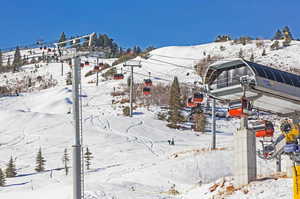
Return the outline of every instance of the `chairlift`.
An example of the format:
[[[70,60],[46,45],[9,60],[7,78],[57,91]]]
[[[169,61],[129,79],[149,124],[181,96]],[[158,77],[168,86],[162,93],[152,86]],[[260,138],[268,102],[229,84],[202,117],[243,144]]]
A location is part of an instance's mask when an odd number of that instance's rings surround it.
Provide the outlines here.
[[[148,87],[144,87],[143,90],[143,94],[146,95],[150,95],[151,93],[151,89]]]
[[[94,66],[94,67],[93,71],[96,72],[100,72],[100,67],[98,66]]]
[[[193,96],[192,101],[195,103],[199,103],[203,102],[204,96],[203,94],[198,92],[199,93],[194,93]]]
[[[268,137],[273,137],[274,133],[274,126],[272,122],[271,121],[263,120],[259,120],[261,121],[257,121],[252,124],[252,128],[256,133],[256,137],[261,137],[259,138]]]
[[[193,102],[193,98],[189,98],[188,97],[186,106],[190,108],[194,108],[197,107],[197,103]]]
[[[147,87],[151,87],[152,85],[152,81],[150,77],[151,73],[149,71],[149,78],[148,79],[144,79],[144,85]]]
[[[116,80],[120,80],[124,79],[124,76],[122,72],[122,67],[121,69],[121,73],[118,73],[114,74],[113,79]]]
[[[84,63],[80,63],[80,67],[83,68],[84,67]]]
[[[85,61],[84,65],[87,66],[89,66],[91,64],[87,61]]]
[[[234,117],[243,117],[247,115],[249,110],[251,110],[251,106],[250,101],[249,101],[244,97],[242,97],[242,99],[238,101],[230,102],[229,105],[228,112],[229,116]]]

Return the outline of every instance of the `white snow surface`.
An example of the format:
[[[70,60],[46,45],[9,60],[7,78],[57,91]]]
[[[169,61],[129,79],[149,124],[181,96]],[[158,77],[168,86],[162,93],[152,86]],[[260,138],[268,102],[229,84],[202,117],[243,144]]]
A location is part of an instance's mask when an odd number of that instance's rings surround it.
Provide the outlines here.
[[[224,177],[231,179],[232,173],[233,156],[232,145],[234,132],[237,127],[238,121],[234,120],[217,120],[217,147],[225,149],[216,151],[210,151],[211,137],[210,133],[198,134],[188,130],[183,131],[166,128],[166,122],[157,120],[155,116],[158,107],[150,107],[150,111],[141,107],[136,110],[133,118],[122,117],[121,105],[112,105],[113,98],[110,94],[113,89],[125,81],[101,80],[98,87],[87,82],[95,79],[95,75],[85,78],[84,74],[93,68],[93,64],[82,71],[83,105],[83,121],[84,147],[88,147],[93,154],[91,169],[85,172],[85,199],[106,199],[115,198],[126,199],[141,198],[146,199],[160,198],[211,199],[216,192],[209,192],[209,187]],[[51,199],[55,198],[72,199],[72,175],[65,176],[62,160],[64,149],[67,148],[71,159],[71,154],[74,137],[73,120],[72,115],[67,113],[71,108],[72,99],[71,86],[65,86],[65,76],[61,76],[61,63],[51,63],[38,69],[39,74],[51,74],[58,82],[57,87],[30,93],[21,93],[19,97],[13,96],[0,98],[0,168],[5,168],[10,156],[14,157],[16,161],[18,176],[14,178],[7,178],[7,186],[0,188],[0,198],[7,199],[23,198],[34,199]],[[255,43],[244,46],[240,45],[234,45],[227,42],[183,47],[168,47],[160,48],[150,52],[152,60],[148,59],[136,58],[142,61],[142,69],[135,69],[138,73],[146,75],[137,75],[135,79],[140,81],[151,72],[155,84],[159,77],[168,81],[160,80],[167,83],[176,75],[181,82],[191,83],[200,79],[191,69],[198,60],[204,58],[203,53],[222,56],[227,59],[234,59],[241,48],[250,55],[253,51],[259,62],[269,65],[273,64],[282,67],[300,67],[300,59],[297,55],[300,51],[300,42],[293,42],[292,46],[275,51],[267,51],[267,56],[260,56],[262,49],[257,49]],[[248,186],[249,193],[238,191],[225,197],[232,199],[244,199],[248,198],[267,199],[290,199],[292,190],[291,185],[291,179],[283,179],[276,180],[272,179],[253,182]],[[267,176],[275,172],[275,162],[258,160],[258,176]],[[40,146],[46,161],[46,171],[41,173],[35,173],[35,158]],[[33,65],[27,65],[20,73],[5,73],[8,79],[21,78],[25,74],[30,74],[33,69]],[[174,185],[180,194],[174,196],[166,192]],[[167,140],[172,138],[176,141],[174,146],[169,145]],[[70,71],[69,67],[65,64],[64,73]],[[225,46],[226,50],[220,51],[220,45]],[[178,67],[166,63],[173,63],[184,67]],[[265,45],[270,45],[271,41],[265,41]],[[122,63],[116,67],[120,70]],[[1,78],[0,83],[6,81]]]

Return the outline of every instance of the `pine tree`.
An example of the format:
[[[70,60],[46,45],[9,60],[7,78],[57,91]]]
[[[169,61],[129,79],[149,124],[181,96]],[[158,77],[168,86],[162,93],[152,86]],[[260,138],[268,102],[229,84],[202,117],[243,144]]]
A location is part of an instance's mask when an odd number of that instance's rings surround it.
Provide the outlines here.
[[[170,109],[169,114],[170,117],[169,118],[170,124],[167,126],[174,128],[176,128],[177,124],[178,123],[184,120],[180,114],[181,102],[181,96],[179,82],[177,77],[175,76],[172,84],[170,89],[169,108]]]
[[[286,40],[287,37],[289,40],[293,40],[293,37],[291,32],[288,26],[285,26],[282,31]]]
[[[251,62],[254,62],[254,54],[252,52],[250,59]]]
[[[6,177],[10,178],[11,177],[15,177],[17,175],[15,163],[12,156],[11,156],[8,164],[7,165],[6,172],[5,170]]]
[[[22,61],[23,63],[22,59],[21,54],[19,47],[16,47],[15,54],[14,53],[13,65],[12,63],[13,67],[13,72],[16,72],[18,68],[22,66]]]
[[[63,32],[62,32],[60,37],[59,42],[63,42],[67,40],[66,37],[65,33]],[[65,44],[61,44],[62,45],[59,45],[63,47],[67,45]]]
[[[280,30],[276,30],[278,31],[276,32],[274,38],[273,36],[273,40],[279,40],[283,39],[283,35],[281,31]]]
[[[87,146],[86,151],[84,154],[85,162],[87,171],[88,169],[89,171],[91,164],[91,162],[90,162],[93,157],[91,152],[90,152],[88,147]]]
[[[5,185],[6,181],[5,176],[1,168],[0,169],[0,187],[6,186]]]
[[[65,172],[66,176],[67,176],[69,172],[69,168],[68,164],[70,160],[69,157],[67,149],[64,150],[63,160]]]
[[[267,50],[263,49],[262,56],[266,56],[266,51]]]
[[[42,151],[40,147],[36,158],[36,166],[35,171],[40,172],[44,171],[45,169],[45,163],[46,161],[42,155]]]
[[[10,67],[11,65],[10,57],[8,57],[7,63],[7,67]]]

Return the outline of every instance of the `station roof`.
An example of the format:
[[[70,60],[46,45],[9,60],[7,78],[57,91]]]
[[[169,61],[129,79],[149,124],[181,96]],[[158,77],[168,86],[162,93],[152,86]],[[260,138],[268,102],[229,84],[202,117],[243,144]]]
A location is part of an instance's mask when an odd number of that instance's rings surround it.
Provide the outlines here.
[[[300,87],[300,76],[287,72],[276,69],[259,64],[247,61],[244,60],[244,61],[255,73],[255,75],[265,78],[275,81],[291,85],[296,87]]]
[[[263,65],[248,61],[241,59],[236,59],[238,60],[223,62],[218,62],[210,66],[206,74],[205,81],[203,82],[207,83],[211,81],[213,71],[218,70],[223,70],[235,68],[238,68],[242,66],[247,66],[251,68],[255,74],[257,76],[275,81],[283,83],[300,88],[300,76],[273,68]]]

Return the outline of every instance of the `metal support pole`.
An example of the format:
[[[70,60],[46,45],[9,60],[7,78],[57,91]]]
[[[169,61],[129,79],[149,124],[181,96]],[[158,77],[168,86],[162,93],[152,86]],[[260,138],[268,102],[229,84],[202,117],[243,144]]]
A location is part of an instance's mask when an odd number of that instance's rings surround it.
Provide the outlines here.
[[[98,86],[99,80],[99,72],[96,72],[96,86]],[[99,59],[97,56],[96,61],[96,65],[99,66]]]
[[[63,76],[63,61],[61,61],[61,76]]]
[[[73,75],[72,85],[73,103],[73,116],[74,122],[75,138],[73,148],[73,199],[81,199],[82,192],[81,181],[81,148],[80,127],[80,117],[79,88],[80,78],[79,74],[80,66],[80,60],[79,56],[74,58]]]
[[[131,76],[130,83],[130,117],[134,116],[133,115],[133,66],[131,66],[131,74],[130,78]]]
[[[215,108],[216,100],[214,99],[212,99],[212,114],[211,112],[212,116],[212,149],[216,149],[216,123],[215,112]]]
[[[278,155],[276,159],[276,170],[277,172],[281,172],[282,168],[281,170],[281,155]]]

